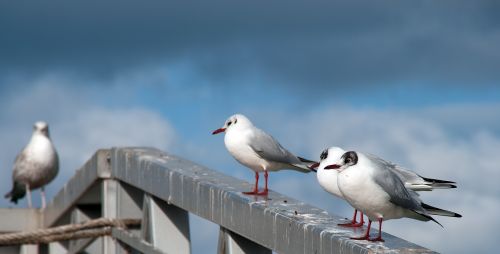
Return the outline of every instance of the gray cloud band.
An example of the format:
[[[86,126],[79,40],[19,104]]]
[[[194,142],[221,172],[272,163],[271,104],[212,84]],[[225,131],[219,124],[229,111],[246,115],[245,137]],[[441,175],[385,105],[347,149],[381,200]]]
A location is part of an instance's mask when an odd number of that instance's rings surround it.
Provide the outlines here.
[[[54,0],[47,3],[25,3],[7,1],[0,4],[0,29],[3,33],[0,43],[0,74],[20,71],[28,73],[58,70],[75,71],[105,78],[132,68],[154,65],[166,65],[186,60],[200,75],[214,79],[244,77],[257,73],[266,78],[297,86],[326,85],[346,85],[387,84],[411,80],[456,84],[488,85],[499,79],[500,57],[499,53],[500,38],[495,33],[500,26],[499,14],[500,6],[494,1],[445,1],[403,2],[341,1],[317,3],[308,3],[301,1],[274,1],[266,3],[224,1],[191,3],[163,1],[140,3],[133,1],[90,1],[71,3],[59,0]]]

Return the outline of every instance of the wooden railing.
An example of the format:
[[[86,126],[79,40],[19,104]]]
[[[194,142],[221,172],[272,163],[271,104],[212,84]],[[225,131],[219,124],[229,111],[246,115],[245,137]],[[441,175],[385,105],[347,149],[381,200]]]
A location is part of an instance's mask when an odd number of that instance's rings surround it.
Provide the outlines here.
[[[218,253],[302,253],[372,253],[376,252],[427,253],[432,251],[388,234],[384,234],[385,243],[374,243],[348,239],[354,234],[352,230],[338,227],[341,218],[325,211],[276,192],[271,191],[267,197],[242,195],[241,191],[251,188],[251,184],[194,163],[152,148],[113,148],[98,151],[66,184],[43,211],[24,209],[0,209],[0,231],[5,232],[23,231],[81,222],[101,217],[112,218],[137,218],[142,220],[141,227],[136,229],[113,228],[111,235],[90,239],[73,240],[46,244],[0,247],[0,253],[184,253],[191,253],[190,229],[189,214],[194,214],[219,225]]]

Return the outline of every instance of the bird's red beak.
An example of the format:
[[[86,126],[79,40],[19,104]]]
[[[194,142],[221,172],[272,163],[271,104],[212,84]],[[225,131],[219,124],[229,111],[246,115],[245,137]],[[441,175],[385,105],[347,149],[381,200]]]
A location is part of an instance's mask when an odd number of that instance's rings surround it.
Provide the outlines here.
[[[214,135],[225,131],[227,129],[223,128],[220,128],[212,132],[212,135]]]
[[[319,167],[320,163],[315,163],[311,165],[308,167],[312,170],[315,170]]]
[[[329,165],[324,168],[326,169],[339,169],[340,167],[340,166],[336,164],[331,164],[333,165]]]
[[[319,165],[319,163],[313,163],[312,165],[308,166],[309,169],[314,172],[317,172],[317,169]]]

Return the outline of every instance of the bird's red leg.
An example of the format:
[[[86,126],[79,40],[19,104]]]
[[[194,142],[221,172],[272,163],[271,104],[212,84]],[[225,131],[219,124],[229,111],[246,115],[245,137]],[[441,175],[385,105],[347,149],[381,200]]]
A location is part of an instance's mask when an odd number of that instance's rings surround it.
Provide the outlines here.
[[[264,191],[257,194],[258,195],[268,195],[268,174],[267,170],[264,171],[265,181],[265,186]]]
[[[359,214],[360,212],[360,222],[358,223],[353,224],[352,227],[362,227],[364,224],[364,215],[360,210]]]
[[[338,224],[339,226],[348,227],[359,227],[363,226],[364,223],[363,214],[364,213],[360,212],[360,216],[361,218],[359,224],[357,221],[356,223],[356,218],[358,210],[356,209],[355,209],[353,218],[351,222],[342,224]]]
[[[366,232],[363,236],[357,237],[352,237],[349,239],[358,240],[369,240],[369,234],[371,226],[372,221],[370,220],[369,219]]]
[[[356,223],[356,219],[357,213],[358,212],[356,208],[354,211],[354,213],[353,218],[351,222],[348,223],[338,224],[340,226],[350,227],[354,224]]]
[[[384,241],[381,236],[381,230],[382,226],[383,218],[379,218],[378,220],[379,224],[379,233],[377,238],[369,239],[369,241],[375,241],[373,242],[379,241],[384,242]]]
[[[243,192],[243,194],[251,195],[255,195],[258,194],[258,189],[259,173],[257,172],[255,172],[255,183],[254,190],[249,192]],[[267,181],[267,176],[266,179]]]

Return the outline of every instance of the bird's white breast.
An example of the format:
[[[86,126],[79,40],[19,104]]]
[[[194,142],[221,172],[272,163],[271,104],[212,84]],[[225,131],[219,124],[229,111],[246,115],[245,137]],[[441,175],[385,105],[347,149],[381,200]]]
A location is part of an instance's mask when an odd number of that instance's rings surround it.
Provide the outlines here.
[[[344,198],[338,187],[337,179],[338,175],[338,171],[333,169],[327,170],[324,169],[324,165],[320,165],[320,167],[318,167],[317,175],[317,179],[322,188],[328,192],[340,198]]]
[[[49,166],[53,164],[56,156],[56,152],[50,140],[46,137],[42,135],[34,135],[31,140],[29,144],[26,148],[27,156],[31,161],[36,162],[37,165],[40,165],[41,168]]]
[[[250,146],[249,141],[250,143],[252,133],[250,129],[239,129],[226,132],[224,140],[225,145],[230,154],[240,163],[249,168],[255,171],[260,172],[267,170],[272,170],[272,163],[265,160],[258,156],[254,150]]]
[[[384,220],[404,217],[404,209],[398,207],[391,203],[389,194],[373,180],[372,174],[374,173],[372,169],[366,165],[355,165],[339,173],[338,178],[338,186],[345,199],[355,208],[361,211],[365,214],[372,220],[376,220],[379,218],[384,218]]]

